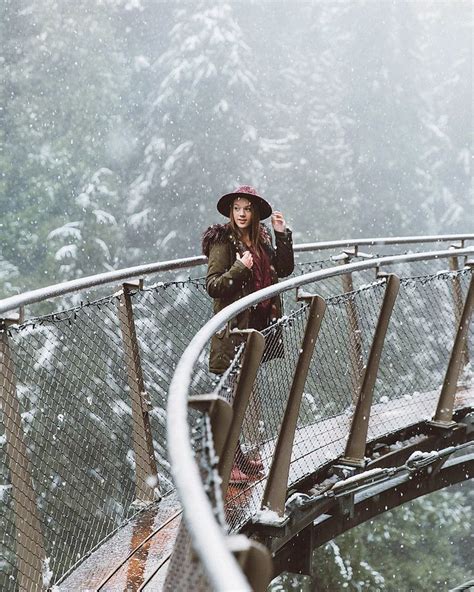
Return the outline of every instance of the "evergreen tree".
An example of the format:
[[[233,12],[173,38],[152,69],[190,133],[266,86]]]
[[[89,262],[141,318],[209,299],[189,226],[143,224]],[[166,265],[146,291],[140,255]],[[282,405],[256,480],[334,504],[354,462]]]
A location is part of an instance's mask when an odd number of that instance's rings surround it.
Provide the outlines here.
[[[421,204],[420,208],[427,232],[434,234],[458,230],[465,224],[466,230],[474,221],[473,209],[468,207],[472,196],[470,157],[472,138],[472,126],[466,125],[466,120],[472,121],[472,45],[471,40],[472,30],[470,24],[472,3],[459,0],[452,5],[436,2],[424,3],[424,10],[419,10],[418,19],[421,32],[418,50],[421,66],[416,81],[417,91],[421,99],[420,109],[418,115],[421,130],[420,147],[416,163],[415,177],[417,181],[417,192]]]
[[[75,199],[75,204],[81,215],[79,220],[69,222],[49,233],[48,238],[54,244],[61,244],[60,248],[55,252],[54,257],[60,265],[59,271],[64,279],[71,279],[93,273],[112,270],[117,266],[123,246],[121,231],[113,212],[120,212],[117,190],[111,189],[113,174],[109,169],[101,169],[96,171],[81,193]]]
[[[176,10],[174,27],[170,30],[168,50],[157,59],[153,67],[157,87],[147,101],[150,106],[149,123],[143,133],[144,152],[140,174],[132,184],[129,205],[129,232],[132,245],[143,246],[140,255],[143,260],[162,258],[172,249],[178,255],[194,254],[206,221],[214,217],[216,198],[223,191],[233,189],[236,183],[255,183],[258,179],[260,164],[258,158],[258,131],[255,111],[258,104],[258,97],[251,65],[251,52],[228,4],[202,2],[195,6],[188,6]]]
[[[64,219],[74,220],[77,213],[75,198],[82,187],[95,171],[115,161],[115,133],[123,118],[120,94],[127,80],[120,52],[115,48],[113,32],[108,23],[111,8],[99,3],[92,11],[88,2],[68,4],[53,0],[36,4],[4,1],[2,6],[6,20],[5,59],[6,101],[4,112],[5,164],[0,201],[7,238],[3,247],[4,256],[19,269],[24,278],[36,286],[52,282],[53,264],[48,252],[47,234]]]
[[[461,582],[469,579],[469,572],[460,560],[459,553],[469,534],[469,505],[465,495],[458,485],[415,500],[365,523],[332,541],[316,552],[313,558],[318,592],[332,592],[340,589],[397,592],[401,590],[424,591],[428,592],[439,589],[450,589]],[[437,562],[433,558],[443,558]]]

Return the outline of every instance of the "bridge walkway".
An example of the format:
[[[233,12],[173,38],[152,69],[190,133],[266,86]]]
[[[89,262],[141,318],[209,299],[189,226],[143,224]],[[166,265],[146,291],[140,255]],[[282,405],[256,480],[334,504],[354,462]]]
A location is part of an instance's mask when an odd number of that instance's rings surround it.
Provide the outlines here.
[[[435,438],[433,446],[457,445],[473,437],[461,423],[473,409],[470,358],[474,343],[469,321],[472,306],[471,249],[463,247],[469,235],[452,249],[382,257],[359,252],[359,240],[337,256],[299,262],[296,276],[240,301],[214,317],[201,277],[182,277],[144,285],[128,278],[187,267],[189,262],[172,262],[106,274],[99,278],[46,289],[0,301],[0,379],[4,432],[0,468],[6,484],[1,490],[6,569],[0,574],[0,589],[12,592],[18,589],[36,591],[53,585],[59,589],[161,589],[184,589],[192,578],[196,590],[233,587],[261,589],[269,572],[268,551],[242,538],[225,537],[224,519],[230,533],[252,534],[273,550],[279,538],[265,532],[264,507],[285,522],[287,494],[311,495],[329,477],[336,478],[335,460],[353,474],[364,472],[368,459],[383,453],[397,464],[405,461],[389,448],[401,440],[408,451],[407,433],[428,437],[433,430],[446,435]],[[282,294],[287,315],[262,334],[251,332],[241,335],[242,344],[229,371],[216,382],[207,374],[207,344],[210,336],[245,308],[271,295]],[[243,452],[264,464],[247,486],[226,486],[239,437]],[[47,298],[72,292],[74,299],[66,309],[26,319],[5,313],[13,306],[36,303],[50,307]],[[119,280],[124,282],[119,291],[94,301],[78,300],[77,290]],[[236,566],[226,546],[230,545],[240,564],[260,564],[261,583]],[[192,261],[192,266],[203,265],[202,257]],[[297,536],[290,525],[285,537]],[[221,479],[226,496],[222,506]],[[210,501],[203,502],[204,485]],[[364,244],[380,244],[374,238]]]
[[[67,578],[57,587],[59,592],[74,592],[78,590],[93,590],[109,592],[162,590],[165,582],[171,556],[182,517],[181,505],[174,490],[161,500],[128,523],[94,552]],[[315,476],[321,468],[342,457],[350,425],[351,413],[345,413],[297,430],[290,469],[289,484],[297,484],[304,476],[308,466],[313,466]],[[385,445],[385,454],[415,442],[417,450],[423,449],[422,442],[428,438],[422,424],[432,418],[435,412],[439,394],[435,392],[418,394],[405,400],[390,401],[374,405],[373,412],[382,420],[370,428],[368,443],[383,442],[388,435],[385,430],[387,425],[391,426],[391,434],[400,433],[408,428],[407,415],[418,427],[418,435],[411,438],[409,442],[397,442],[391,447]],[[236,530],[242,529],[258,512],[266,483],[274,442],[269,442],[261,451],[265,466],[262,477],[246,485],[230,485],[224,502],[227,522]],[[474,388],[460,388],[456,396],[455,412],[474,408]],[[369,469],[384,457],[376,454],[367,468]],[[318,489],[318,482],[312,479],[312,489]],[[328,434],[333,434],[333,440],[328,442]],[[311,449],[308,453],[308,442],[311,442]]]

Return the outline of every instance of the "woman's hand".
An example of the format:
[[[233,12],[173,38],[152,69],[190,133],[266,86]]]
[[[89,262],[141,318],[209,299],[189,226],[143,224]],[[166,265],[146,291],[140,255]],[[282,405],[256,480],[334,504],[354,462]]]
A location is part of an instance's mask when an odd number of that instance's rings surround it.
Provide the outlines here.
[[[271,222],[273,227],[276,232],[280,232],[284,233],[286,230],[286,222],[284,218],[282,213],[278,211],[274,211],[272,214],[271,218]]]
[[[250,251],[245,251],[241,257],[239,253],[237,253],[237,260],[241,261],[247,268],[251,269],[253,265],[253,257]]]

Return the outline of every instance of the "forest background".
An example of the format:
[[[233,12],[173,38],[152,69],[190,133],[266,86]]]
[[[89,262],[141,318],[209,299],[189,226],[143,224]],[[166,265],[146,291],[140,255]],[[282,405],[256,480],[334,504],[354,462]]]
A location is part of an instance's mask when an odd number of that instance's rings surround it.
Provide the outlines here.
[[[1,72],[0,113],[0,298],[24,290],[125,266],[198,254],[201,231],[220,218],[215,209],[217,197],[240,184],[252,184],[277,208],[283,210],[299,242],[352,237],[469,232],[473,227],[471,159],[472,125],[472,6],[470,1],[374,0],[303,2],[165,2],[153,0],[0,0]],[[321,590],[431,590],[470,575],[467,550],[472,547],[472,489],[458,487],[435,494],[329,544],[314,558]]]
[[[275,207],[284,211],[298,241],[375,236],[470,231],[473,220],[470,162],[472,135],[472,49],[471,4],[468,0],[438,1],[365,0],[334,2],[166,2],[151,0],[0,0],[1,69],[0,126],[0,297],[68,279],[135,264],[199,254],[200,235],[209,224],[222,219],[215,209],[217,197],[240,184],[253,184]]]

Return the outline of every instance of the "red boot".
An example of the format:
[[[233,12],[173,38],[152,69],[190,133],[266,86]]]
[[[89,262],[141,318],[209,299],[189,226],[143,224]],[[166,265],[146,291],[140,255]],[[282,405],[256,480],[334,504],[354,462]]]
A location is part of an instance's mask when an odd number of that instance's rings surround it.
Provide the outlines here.
[[[259,458],[254,459],[248,458],[246,458],[245,461],[246,466],[253,472],[262,472],[264,468],[263,461]]]
[[[231,484],[244,484],[248,483],[252,480],[250,476],[249,476],[239,469],[237,465],[235,464],[234,464],[231,471],[229,482]]]

